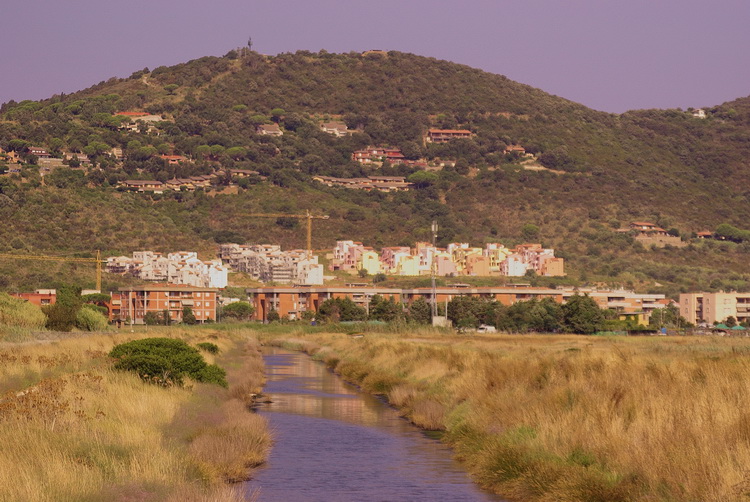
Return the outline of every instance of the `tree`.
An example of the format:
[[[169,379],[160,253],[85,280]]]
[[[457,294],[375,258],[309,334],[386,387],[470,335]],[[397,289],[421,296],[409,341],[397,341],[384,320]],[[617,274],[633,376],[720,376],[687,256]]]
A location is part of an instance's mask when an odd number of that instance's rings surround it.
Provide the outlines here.
[[[397,302],[392,298],[386,299],[379,295],[374,295],[371,299],[369,306],[369,317],[372,319],[381,321],[390,322],[402,317],[403,311],[401,304]]]
[[[160,324],[160,320],[159,316],[156,312],[150,311],[144,315],[144,322],[147,326],[158,325]]]
[[[362,321],[366,319],[366,312],[364,308],[358,306],[349,298],[335,298],[324,301],[320,306],[318,310],[318,314],[321,319],[332,322]]]
[[[80,295],[82,288],[71,285],[62,285],[57,291],[55,304],[44,307],[43,311],[47,317],[46,327],[51,330],[58,331],[71,331],[75,325],[78,312],[83,302]]]
[[[280,321],[280,316],[276,310],[272,308],[271,308],[267,314],[266,318],[268,322],[273,322]]]
[[[272,121],[277,122],[277,124],[286,113],[285,109],[279,108],[275,108],[271,110],[271,117]]]
[[[685,327],[689,325],[686,319],[682,318],[679,314],[679,308],[673,305],[666,306],[668,307],[654,309],[651,313],[649,320],[649,326],[659,328],[664,326],[671,327],[676,327],[680,326]]]
[[[440,179],[436,173],[427,171],[419,171],[414,173],[408,177],[408,181],[414,184],[416,188],[427,188],[435,183]]]
[[[193,325],[197,324],[197,320],[192,310],[189,306],[184,306],[182,313],[182,324]]]
[[[409,305],[408,314],[409,319],[420,324],[430,324],[431,320],[431,306],[424,298],[420,296]]]
[[[495,325],[496,321],[496,312],[499,307],[497,302],[479,298],[466,296],[459,296],[452,299],[448,305],[448,318],[458,327],[477,327],[481,324],[490,324]]]
[[[526,224],[522,227],[521,231],[523,238],[527,241],[534,240],[538,238],[540,230],[539,227],[533,224]]]
[[[569,331],[579,334],[591,334],[600,330],[604,323],[604,313],[592,298],[587,295],[583,295],[576,294],[569,298],[562,308],[565,326]]]
[[[541,300],[533,300],[518,302],[508,307],[500,306],[496,309],[496,327],[506,331],[551,333],[561,329],[563,320],[563,313],[560,305],[550,298],[545,298]]]
[[[178,86],[180,85],[172,83],[174,84],[169,84],[164,86],[164,90],[166,90],[167,91],[169,95],[174,95],[175,91],[180,87]]]
[[[225,319],[227,318],[239,320],[250,320],[254,314],[255,308],[248,302],[240,301],[231,303],[222,308],[221,314]]]

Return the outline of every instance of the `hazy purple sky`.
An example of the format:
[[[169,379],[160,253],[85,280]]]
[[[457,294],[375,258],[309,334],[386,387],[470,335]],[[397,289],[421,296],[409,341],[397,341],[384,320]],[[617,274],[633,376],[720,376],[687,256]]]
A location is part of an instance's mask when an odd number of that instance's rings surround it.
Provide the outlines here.
[[[346,52],[378,48],[403,51],[454,61],[496,73],[600,110],[616,112],[640,108],[707,107],[750,94],[750,0],[451,0],[215,0],[0,0],[0,101],[46,98],[56,93],[76,91],[114,76],[126,77],[136,70],[174,64],[208,55],[221,55],[253,38],[255,50],[268,55],[299,50]]]

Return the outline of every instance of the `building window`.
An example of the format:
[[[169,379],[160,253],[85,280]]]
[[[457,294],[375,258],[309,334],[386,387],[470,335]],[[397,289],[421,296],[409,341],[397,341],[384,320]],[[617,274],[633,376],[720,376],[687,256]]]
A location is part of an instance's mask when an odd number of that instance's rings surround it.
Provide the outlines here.
[[[201,306],[201,302],[196,302],[196,306],[199,307]]]

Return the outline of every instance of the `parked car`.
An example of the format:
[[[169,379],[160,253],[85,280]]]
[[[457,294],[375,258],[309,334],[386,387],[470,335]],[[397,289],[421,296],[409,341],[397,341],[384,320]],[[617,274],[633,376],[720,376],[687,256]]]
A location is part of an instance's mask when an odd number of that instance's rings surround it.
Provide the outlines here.
[[[494,326],[488,325],[480,325],[477,329],[477,333],[496,333],[496,329]]]

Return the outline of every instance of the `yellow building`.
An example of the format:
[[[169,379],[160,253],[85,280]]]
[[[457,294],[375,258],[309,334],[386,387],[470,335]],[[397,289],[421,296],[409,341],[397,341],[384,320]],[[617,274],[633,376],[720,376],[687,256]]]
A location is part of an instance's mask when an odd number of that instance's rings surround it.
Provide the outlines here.
[[[382,266],[380,259],[379,254],[373,250],[364,250],[360,256],[357,265],[357,269],[360,270],[364,269],[370,274],[376,274],[384,272]]]
[[[545,276],[554,277],[561,277],[566,275],[564,271],[564,259],[558,257],[556,258],[551,258],[544,261],[542,265],[541,275]]]
[[[407,276],[416,276],[420,275],[419,258],[416,256],[403,256],[397,264],[396,271],[396,275]]]
[[[489,259],[489,267],[491,272],[500,273],[501,263],[513,252],[501,244],[494,244],[488,244],[484,252],[485,256]]]

